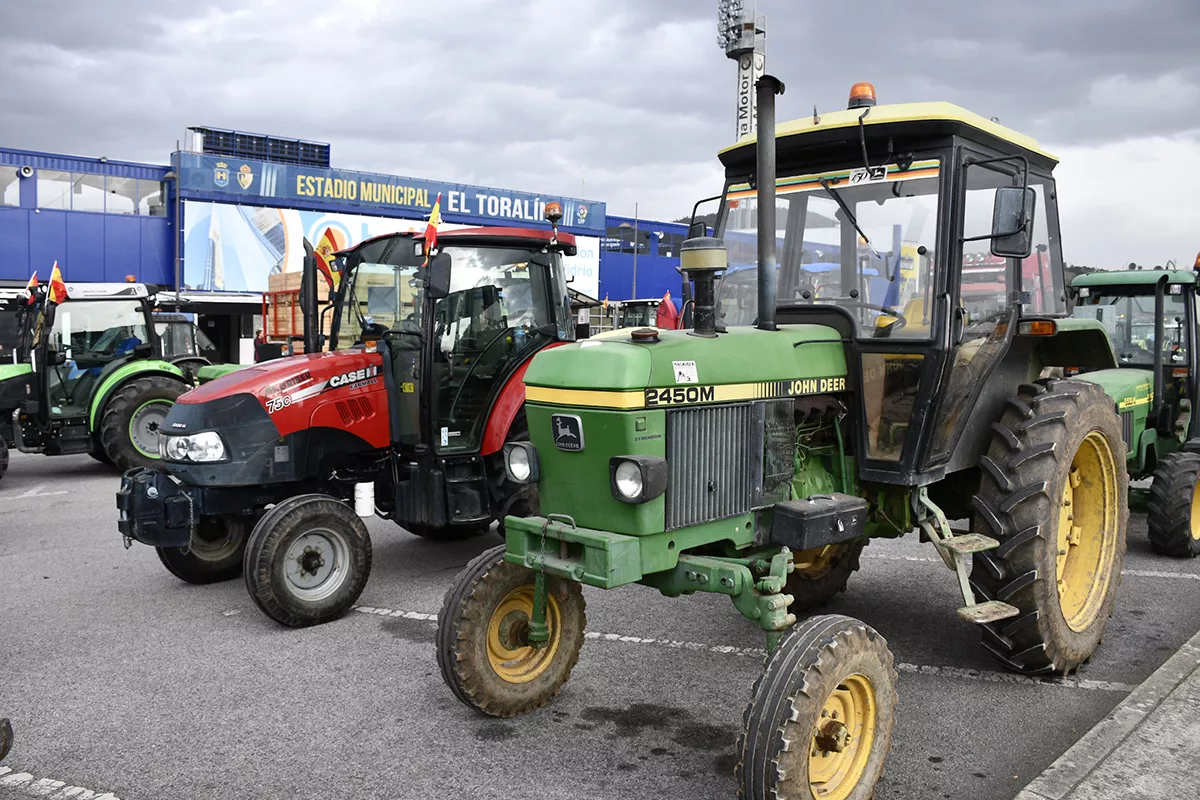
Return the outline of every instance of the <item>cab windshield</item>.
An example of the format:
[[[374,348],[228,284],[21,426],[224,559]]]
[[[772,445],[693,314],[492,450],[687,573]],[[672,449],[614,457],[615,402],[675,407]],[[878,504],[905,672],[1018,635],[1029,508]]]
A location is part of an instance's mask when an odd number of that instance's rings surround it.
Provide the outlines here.
[[[360,340],[363,330],[381,334],[391,331],[420,335],[423,309],[424,287],[418,278],[419,268],[416,264],[406,265],[361,262],[343,273],[342,281],[349,281],[342,292],[337,337],[340,346],[346,346]]]
[[[837,305],[847,310],[858,323],[858,336],[925,339],[930,335],[932,256],[937,234],[940,160],[931,159],[899,164],[782,177],[777,180],[777,257],[780,269],[778,304],[811,303]],[[757,231],[757,192],[746,183],[728,185],[715,233],[727,246],[730,269],[718,293],[718,304],[725,326],[752,324],[756,309]]]
[[[1149,293],[1131,294],[1092,294],[1080,298],[1072,313],[1073,317],[1097,319],[1104,325],[1121,366],[1153,367],[1155,355],[1155,297],[1152,289]],[[1186,314],[1184,296],[1168,294],[1164,298],[1164,341],[1163,346],[1164,364],[1187,364]]]

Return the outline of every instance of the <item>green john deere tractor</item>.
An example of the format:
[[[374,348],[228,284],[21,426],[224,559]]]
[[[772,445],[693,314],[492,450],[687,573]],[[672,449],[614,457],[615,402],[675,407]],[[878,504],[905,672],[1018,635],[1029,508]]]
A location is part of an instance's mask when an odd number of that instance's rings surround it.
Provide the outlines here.
[[[637,582],[671,596],[719,592],[765,631],[769,654],[746,711],[736,773],[742,797],[863,799],[871,794],[890,744],[896,699],[893,661],[884,639],[867,624],[842,616],[820,615],[798,623],[794,611],[814,608],[842,589],[870,537],[898,537],[917,527],[955,573],[965,603],[958,614],[981,627],[985,646],[1008,668],[1033,674],[1073,671],[1095,651],[1111,613],[1124,553],[1127,505],[1121,422],[1101,380],[1119,366],[1100,323],[1068,317],[1051,157],[1031,139],[948,103],[877,106],[870,86],[857,86],[849,109],[775,126],[774,98],[783,85],[768,75],[758,82],[759,130],[776,134],[743,139],[720,153],[727,177],[713,239],[694,235],[681,248],[682,266],[694,286],[693,330],[633,329],[626,338],[584,342],[540,353],[525,376],[529,440],[504,447],[508,478],[539,488],[540,516],[506,519],[506,543],[471,562],[447,593],[438,624],[437,654],[443,678],[460,701],[488,715],[511,716],[544,705],[559,691],[577,661],[585,625],[583,584],[610,590]],[[716,278],[729,264],[756,265],[758,301],[754,326],[721,326]],[[963,256],[978,251],[1005,258],[994,300],[969,314],[961,301]],[[1073,364],[1096,371],[1085,380],[1038,380],[1045,368]],[[1027,278],[1020,264],[1038,245],[1046,245],[1046,270]],[[1038,281],[1037,303],[1024,281]]]
[[[1072,281],[1075,296],[1074,317],[1101,321],[1109,335],[1121,369],[1088,376],[1113,396],[1126,398],[1117,406],[1129,450],[1127,464],[1131,479],[1154,478],[1147,498],[1138,490],[1130,490],[1133,498],[1147,501],[1149,540],[1156,552],[1177,557],[1200,556],[1200,436],[1192,404],[1200,392],[1195,336],[1197,328],[1197,272],[1186,270],[1137,270],[1083,274]]]
[[[48,301],[44,289],[35,290],[32,299],[18,298],[0,310],[16,332],[10,363],[0,364],[0,478],[8,468],[8,449],[48,455],[87,454],[121,469],[149,465],[158,460],[158,428],[176,397],[192,387],[197,373],[209,364],[211,345],[185,316],[155,313],[149,288],[142,284],[80,284],[67,284],[68,300],[60,305]]]

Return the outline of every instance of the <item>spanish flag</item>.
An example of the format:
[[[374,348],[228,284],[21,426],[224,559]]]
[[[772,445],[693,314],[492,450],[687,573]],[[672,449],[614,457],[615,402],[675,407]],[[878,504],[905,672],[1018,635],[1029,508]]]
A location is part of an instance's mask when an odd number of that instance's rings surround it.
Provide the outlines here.
[[[35,300],[35,292],[39,285],[37,278],[37,273],[35,269],[28,282],[24,294],[26,301],[26,305],[32,305]]]
[[[314,250],[317,260],[317,268],[325,278],[331,288],[336,289],[340,278],[340,273],[334,269],[334,254],[338,249],[332,228],[327,227]]]
[[[427,266],[430,252],[436,247],[437,239],[437,228],[442,222],[440,211],[440,202],[441,194],[439,192],[431,210],[424,235],[425,262],[422,266]]]
[[[60,269],[56,260],[53,267],[47,290],[47,296],[50,301],[60,305],[68,299],[67,294],[67,289],[63,281]]]

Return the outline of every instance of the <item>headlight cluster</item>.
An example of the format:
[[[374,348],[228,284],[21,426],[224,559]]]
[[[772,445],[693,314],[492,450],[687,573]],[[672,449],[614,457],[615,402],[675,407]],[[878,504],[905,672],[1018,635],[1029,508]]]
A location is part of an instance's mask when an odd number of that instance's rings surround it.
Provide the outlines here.
[[[533,445],[527,442],[514,442],[504,445],[504,461],[507,477],[515,483],[524,485],[536,483],[540,478],[538,465],[537,452]]]
[[[167,460],[177,462],[197,462],[204,463],[222,461],[226,455],[223,442],[217,432],[207,431],[191,435],[177,436],[160,435],[160,455]]]
[[[636,504],[647,502],[661,496],[667,487],[668,479],[667,461],[663,458],[650,456],[621,456],[610,459],[610,489],[614,498],[625,503]]]

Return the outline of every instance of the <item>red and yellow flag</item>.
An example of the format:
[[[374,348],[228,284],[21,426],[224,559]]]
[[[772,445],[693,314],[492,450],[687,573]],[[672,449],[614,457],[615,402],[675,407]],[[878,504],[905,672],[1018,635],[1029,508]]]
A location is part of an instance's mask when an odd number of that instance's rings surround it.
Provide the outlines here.
[[[314,249],[317,260],[317,268],[325,278],[331,288],[337,289],[340,278],[340,272],[334,269],[334,254],[338,249],[335,232],[328,226]]]
[[[37,273],[35,269],[26,286],[24,295],[26,300],[26,305],[32,305],[35,300],[35,292],[39,285],[37,278]]]
[[[47,296],[50,301],[60,305],[68,299],[66,287],[57,261],[55,261],[53,267],[52,272],[47,289]]]
[[[437,239],[437,231],[438,227],[442,222],[440,211],[440,204],[441,194],[439,192],[432,207],[427,224],[424,236],[425,262],[423,266],[427,266],[430,252],[436,247]]]

